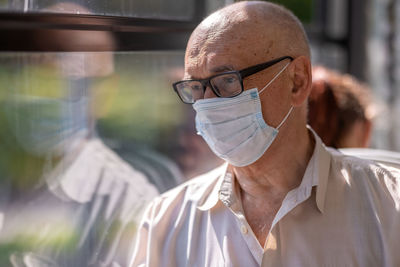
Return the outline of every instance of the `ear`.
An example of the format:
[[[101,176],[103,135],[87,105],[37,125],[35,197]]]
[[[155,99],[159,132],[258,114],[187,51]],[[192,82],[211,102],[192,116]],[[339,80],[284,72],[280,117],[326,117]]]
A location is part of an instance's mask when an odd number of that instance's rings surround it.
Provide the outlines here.
[[[292,105],[295,107],[301,106],[307,99],[311,91],[312,79],[311,68],[311,64],[309,58],[305,56],[300,56],[295,58],[289,66],[289,74],[292,81],[292,86],[293,86],[291,94],[292,101]]]

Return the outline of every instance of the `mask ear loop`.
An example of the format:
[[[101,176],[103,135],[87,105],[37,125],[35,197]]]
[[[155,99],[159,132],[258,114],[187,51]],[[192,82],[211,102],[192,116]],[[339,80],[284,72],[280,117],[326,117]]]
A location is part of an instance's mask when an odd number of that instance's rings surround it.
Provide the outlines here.
[[[289,61],[276,76],[275,74],[275,77],[269,82],[259,91],[259,95],[278,77],[279,77],[279,76],[287,67],[290,63]]]
[[[278,73],[273,79],[269,82],[259,91],[259,95],[276,79],[277,79],[282,72],[287,68],[290,63],[289,61]],[[276,128],[278,130],[285,122],[291,113],[293,109],[293,107],[292,105],[290,109],[284,118],[281,122]]]
[[[294,107],[292,105],[290,109],[282,121],[276,128],[278,131],[279,129],[284,123],[287,119],[291,113]]]

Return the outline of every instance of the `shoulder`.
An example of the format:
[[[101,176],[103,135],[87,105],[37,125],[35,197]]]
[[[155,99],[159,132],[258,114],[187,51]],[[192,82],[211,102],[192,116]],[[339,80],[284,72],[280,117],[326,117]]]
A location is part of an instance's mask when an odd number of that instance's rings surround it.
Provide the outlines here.
[[[109,148],[98,138],[91,138],[83,143],[79,151],[76,153],[71,152],[56,168],[47,181],[49,188],[61,198],[70,201],[74,201],[82,204],[87,203],[99,197],[106,197],[123,202],[121,205],[113,206],[113,208],[135,209],[143,206],[156,196],[158,195],[158,191],[153,185],[149,183],[145,175],[132,167]]]
[[[378,178],[384,176],[390,177],[392,179],[400,179],[399,172],[400,174],[400,165],[392,164],[391,162],[387,162],[380,159],[375,159],[371,157],[361,157],[357,154],[353,155],[348,153],[343,153],[340,151],[331,148],[327,148],[332,157],[331,166],[346,172],[354,172],[358,173],[371,174],[370,178]]]
[[[138,189],[137,192],[139,194],[143,193],[143,189],[148,190],[147,193],[151,192],[152,197],[153,196],[159,193],[153,185],[149,183],[148,179],[145,174],[135,168],[123,159],[116,153],[108,147],[98,138],[94,138],[88,142],[84,150],[81,154],[83,158],[89,158],[86,160],[93,164],[91,164],[96,171],[101,172],[101,176],[105,182],[116,184],[120,184],[128,187]]]
[[[150,204],[148,210],[147,215],[148,217],[161,216],[173,210],[178,211],[178,210],[196,208],[203,204],[208,197],[212,194],[217,184],[219,179],[226,169],[226,165],[225,164],[217,168],[197,177],[193,178],[186,182],[162,194],[153,200]]]
[[[377,160],[362,158],[342,153],[340,151],[328,148],[328,150],[331,154],[332,158],[331,165],[331,178],[343,181],[354,195],[357,192],[368,195],[376,202],[388,201],[395,205],[397,208],[400,207],[400,169],[396,166],[385,163],[377,159]]]

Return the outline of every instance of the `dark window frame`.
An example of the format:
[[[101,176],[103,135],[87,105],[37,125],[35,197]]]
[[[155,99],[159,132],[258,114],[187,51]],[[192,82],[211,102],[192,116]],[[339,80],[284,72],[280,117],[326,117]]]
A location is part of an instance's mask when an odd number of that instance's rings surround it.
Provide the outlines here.
[[[24,13],[20,12],[0,12],[0,52],[90,52],[113,51],[143,51],[166,50],[184,50],[191,33],[204,15],[204,6],[203,1],[197,1],[194,12],[195,17],[187,21],[149,18],[127,17],[100,15],[75,14],[33,12]],[[60,46],[50,39],[45,41],[37,42],[37,35],[46,36],[47,33],[55,33],[59,32],[65,35],[71,34],[75,34],[78,31],[83,33],[93,31],[108,32],[114,37],[115,45],[97,43],[94,45],[87,43],[72,42],[67,46]]]

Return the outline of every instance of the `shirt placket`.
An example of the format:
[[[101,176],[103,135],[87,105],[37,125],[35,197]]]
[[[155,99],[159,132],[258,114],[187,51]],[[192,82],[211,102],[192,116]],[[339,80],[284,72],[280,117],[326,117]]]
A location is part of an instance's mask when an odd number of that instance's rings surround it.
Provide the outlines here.
[[[273,235],[275,229],[277,225],[283,218],[286,215],[296,207],[308,199],[311,195],[311,191],[312,187],[310,184],[306,186],[300,187],[289,192],[286,196],[271,225],[271,227],[267,236],[265,244],[263,251],[262,259],[260,262],[260,266],[267,267],[272,266],[276,262],[271,262],[271,260],[268,256],[268,251],[273,249],[275,253],[281,254],[278,250],[277,243],[277,237]]]
[[[232,210],[235,216],[237,225],[240,230],[241,234],[252,254],[255,259],[259,265],[261,265],[263,253],[263,249],[259,243],[255,235],[242,212],[236,212]]]
[[[258,264],[260,265],[262,260],[263,250],[251,228],[246,219],[243,212],[240,201],[238,201],[237,196],[238,192],[236,192],[233,180],[233,174],[228,172],[227,172],[219,194],[220,199],[224,204],[232,213],[235,217],[236,223],[238,228],[250,251]]]
[[[245,218],[241,204],[237,197],[238,193],[235,186],[232,173],[228,172],[225,175],[219,194],[219,198],[235,217],[238,229],[240,230],[241,234],[257,263],[261,266],[272,266],[268,258],[268,253],[265,253],[270,249],[278,249],[276,246],[276,239],[272,234],[275,227],[282,219],[287,214],[297,206],[310,197],[312,186],[317,184],[312,180],[305,180],[298,188],[294,189],[287,194],[283,202],[274,219],[266,239],[264,248],[262,248],[250,226]]]

